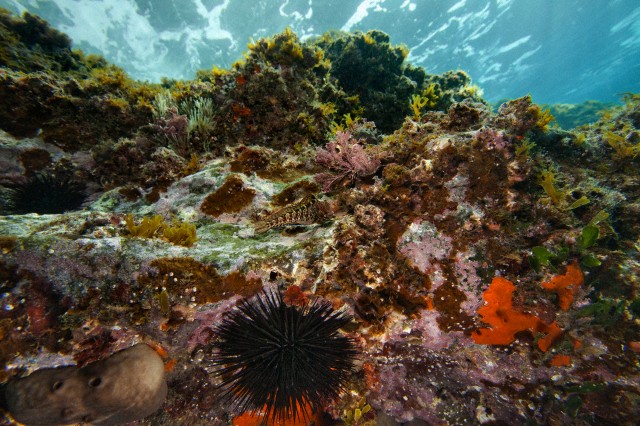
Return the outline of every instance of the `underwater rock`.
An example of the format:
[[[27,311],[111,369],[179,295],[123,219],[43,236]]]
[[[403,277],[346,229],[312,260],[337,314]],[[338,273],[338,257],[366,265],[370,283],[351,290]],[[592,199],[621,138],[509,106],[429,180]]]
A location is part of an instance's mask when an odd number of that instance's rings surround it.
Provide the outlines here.
[[[43,426],[89,422],[94,425],[117,425],[146,417],[156,411],[163,403],[167,394],[167,387],[164,375],[164,365],[160,356],[146,344],[138,344],[127,349],[120,351],[105,359],[80,368],[73,366],[41,369],[24,378],[9,383],[5,390],[6,407],[16,420],[30,426]]]
[[[464,71],[451,71],[435,78],[421,68],[404,65],[404,53],[379,32],[357,33],[344,45],[327,38],[308,45],[289,31],[251,43],[247,57],[227,70],[202,70],[196,80],[148,84],[135,82],[100,58],[78,59],[83,69],[44,68],[43,73],[0,67],[0,123],[0,267],[0,405],[28,425],[68,424],[215,425],[267,423],[259,401],[241,416],[237,405],[225,403],[212,351],[220,341],[216,328],[239,300],[266,291],[278,292],[291,308],[319,298],[353,317],[342,331],[356,342],[359,354],[347,382],[332,388],[326,401],[305,398],[326,424],[399,426],[436,424],[636,424],[640,409],[640,174],[640,94],[624,94],[625,105],[605,112],[594,125],[565,132],[550,125],[551,115],[528,96],[506,102],[494,113]],[[42,175],[73,178],[86,186],[86,200],[63,213],[46,215],[42,209],[9,209],[17,184]],[[145,335],[171,352],[166,385],[158,356],[142,345],[105,357]],[[513,282],[496,293],[496,303],[484,305],[495,280]],[[256,392],[275,396],[283,387],[262,382]],[[290,400],[284,403],[308,421],[317,418]],[[159,222],[165,227],[137,233],[139,225]],[[34,372],[30,377],[11,379],[17,371]],[[25,190],[28,202],[45,199]],[[164,233],[168,227],[189,240]],[[10,59],[29,61],[12,50]]]

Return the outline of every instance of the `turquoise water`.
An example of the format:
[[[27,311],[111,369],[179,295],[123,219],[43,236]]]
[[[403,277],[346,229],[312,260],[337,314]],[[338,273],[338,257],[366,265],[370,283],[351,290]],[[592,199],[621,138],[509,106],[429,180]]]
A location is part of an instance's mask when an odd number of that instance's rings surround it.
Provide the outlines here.
[[[640,88],[640,56],[637,52],[640,45],[640,7],[635,0],[601,1],[531,1],[495,0],[484,2],[461,0],[441,1],[407,0],[334,0],[330,1],[290,0],[266,1],[220,0],[120,0],[76,1],[0,0],[0,6],[16,12],[28,11],[39,15],[70,36],[76,45],[87,52],[103,54],[108,60],[126,69],[135,78],[157,82],[162,77],[192,79],[197,69],[207,69],[213,66],[227,67],[240,58],[250,40],[274,34],[289,26],[303,39],[319,35],[329,30],[361,30],[380,29],[390,34],[392,43],[405,45],[410,49],[409,62],[425,67],[428,73],[440,73],[453,69],[464,69],[484,91],[486,99],[493,102],[530,93],[537,103],[576,103],[591,99],[608,102],[618,100],[622,92],[637,92]]]

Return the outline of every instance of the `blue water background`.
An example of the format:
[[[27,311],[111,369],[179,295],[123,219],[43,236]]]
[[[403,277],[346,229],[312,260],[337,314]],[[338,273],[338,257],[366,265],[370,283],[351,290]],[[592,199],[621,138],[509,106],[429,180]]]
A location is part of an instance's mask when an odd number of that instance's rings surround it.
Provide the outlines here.
[[[43,17],[73,38],[76,45],[87,52],[103,54],[109,60],[125,68],[134,78],[158,82],[162,76],[177,78],[193,78],[196,70],[216,66],[227,67],[241,57],[249,41],[281,31],[288,25],[305,39],[332,29],[359,30],[380,29],[390,34],[393,43],[407,45],[410,49],[409,62],[423,66],[429,73],[439,73],[452,69],[462,69],[468,72],[490,101],[521,96],[530,93],[539,103],[574,103],[586,100],[615,101],[624,92],[640,92],[640,3],[636,0],[495,0],[489,1],[387,0],[50,0],[0,0],[0,6],[16,12],[27,10]]]

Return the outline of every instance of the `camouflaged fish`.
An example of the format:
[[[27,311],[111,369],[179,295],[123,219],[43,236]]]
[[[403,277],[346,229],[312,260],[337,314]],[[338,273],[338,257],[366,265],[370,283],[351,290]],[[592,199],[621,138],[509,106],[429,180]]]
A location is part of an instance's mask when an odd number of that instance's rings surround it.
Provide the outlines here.
[[[309,195],[294,203],[290,204],[275,212],[269,215],[255,224],[255,232],[262,233],[274,228],[284,227],[290,225],[308,225],[323,222],[328,216],[329,207],[327,203],[319,201],[315,195]]]

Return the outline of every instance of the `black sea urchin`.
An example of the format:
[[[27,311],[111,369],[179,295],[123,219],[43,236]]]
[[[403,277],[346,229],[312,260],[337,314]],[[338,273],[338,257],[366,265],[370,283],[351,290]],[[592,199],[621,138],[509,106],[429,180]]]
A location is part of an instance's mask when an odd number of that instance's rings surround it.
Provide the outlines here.
[[[9,186],[9,195],[8,210],[13,214],[37,213],[42,214],[56,214],[79,209],[86,197],[84,184],[67,175],[59,175],[51,173],[43,173],[34,175],[21,182]]]
[[[213,361],[217,368],[216,373],[222,380],[221,387],[224,399],[229,401],[240,413],[247,412],[258,413],[264,409],[265,418],[275,420],[296,419],[304,415],[304,408],[309,407],[314,411],[318,409],[320,404],[336,399],[343,389],[351,371],[357,352],[353,341],[337,331],[349,322],[350,318],[342,312],[334,310],[328,302],[316,301],[301,307],[287,305],[280,294],[264,292],[251,299],[241,301],[236,309],[229,313],[215,331],[217,336]]]

